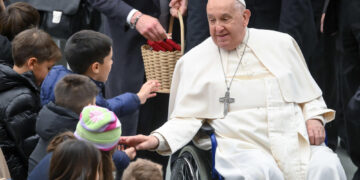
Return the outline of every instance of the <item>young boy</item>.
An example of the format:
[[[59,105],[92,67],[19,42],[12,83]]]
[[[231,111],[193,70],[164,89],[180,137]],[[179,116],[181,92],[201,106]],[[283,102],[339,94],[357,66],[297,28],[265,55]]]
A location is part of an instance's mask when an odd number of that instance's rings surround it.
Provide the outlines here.
[[[61,53],[59,49],[48,34],[41,30],[35,28],[24,31],[18,34],[12,42],[12,51],[14,63],[13,68],[0,64],[0,146],[5,156],[11,175],[12,179],[25,179],[27,174],[28,157],[35,146],[37,141],[35,137],[35,125],[37,114],[41,107],[39,96],[39,87],[51,68],[61,57]]]
[[[36,146],[34,150],[31,154],[29,160],[29,175],[32,170],[38,163],[47,153],[46,148],[53,137],[62,132],[66,131],[70,131],[74,132],[77,124],[79,120],[80,113],[84,107],[90,104],[95,104],[95,98],[99,92],[97,86],[93,83],[91,79],[85,76],[81,75],[72,74],[66,76],[59,81],[56,85],[55,90],[55,103],[51,102],[43,106],[39,113],[38,118],[36,122],[36,132],[40,137],[39,141]]]
[[[67,137],[72,139],[71,134],[80,140],[89,142],[101,151],[101,164],[99,169],[102,175],[104,176],[99,179],[109,180],[113,179],[113,170],[122,171],[129,165],[130,159],[134,159],[136,155],[135,148],[131,147],[125,150],[126,154],[122,151],[117,150],[118,148],[118,142],[121,135],[121,125],[118,119],[114,113],[105,108],[93,105],[85,106],[82,111],[74,133],[68,132],[63,133],[55,137],[50,143],[47,149],[49,153],[43,158],[30,174],[28,180],[48,179],[49,175],[50,160],[52,155],[50,152],[55,149],[57,145]],[[73,169],[67,169],[70,171]]]
[[[29,174],[32,173],[33,168],[45,157],[47,153],[46,149],[48,146],[50,141],[57,135],[63,132],[68,131],[74,132],[79,121],[79,116],[84,107],[95,104],[95,99],[99,91],[97,87],[90,78],[82,75],[74,74],[68,74],[56,84],[55,91],[55,103],[50,102],[41,109],[36,124],[36,132],[41,137],[35,149],[32,153],[29,159]],[[124,152],[118,150],[115,154],[118,159],[122,159],[121,165],[125,167],[128,165],[131,158],[127,157],[127,154],[131,154],[135,150],[128,149]]]
[[[136,161],[130,163],[130,164],[125,170],[122,177],[122,180],[162,180],[163,178],[162,167],[161,165],[145,159],[138,158]]]
[[[125,93],[110,99],[104,99],[104,90],[105,84],[112,66],[112,40],[104,34],[89,30],[83,30],[72,35],[68,40],[66,44],[64,53],[70,67],[74,73],[85,75],[91,78],[99,88],[100,92],[96,98],[96,105],[104,107],[114,112],[119,117],[133,113],[138,109],[140,104],[144,104],[148,98],[156,96],[153,92],[157,91],[160,85],[157,81],[152,80],[145,83],[137,94],[131,93]],[[73,73],[62,66],[55,66],[49,73],[44,82],[41,89],[41,100],[43,105],[55,100],[53,90],[57,81],[67,74]],[[123,126],[128,126],[130,122],[122,122]],[[129,135],[124,132],[125,127],[123,129],[124,135]]]

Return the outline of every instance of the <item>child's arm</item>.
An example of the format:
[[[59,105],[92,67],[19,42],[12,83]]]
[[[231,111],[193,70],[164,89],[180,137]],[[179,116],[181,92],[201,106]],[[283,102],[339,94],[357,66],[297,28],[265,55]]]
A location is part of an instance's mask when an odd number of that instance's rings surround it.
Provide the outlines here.
[[[114,164],[117,170],[121,172],[122,171],[129,165],[130,161],[131,160],[135,158],[136,154],[135,148],[129,148],[124,151],[118,150],[115,151],[112,157]]]
[[[112,111],[114,111],[117,116],[120,117],[130,114],[134,112],[138,109],[140,104],[144,104],[148,98],[150,98],[156,96],[156,92],[155,94],[154,91],[157,91],[160,85],[159,81],[154,80],[150,80],[143,85],[141,89],[137,94],[129,93],[125,93],[110,99],[105,100],[100,93],[96,98],[96,104],[100,106],[105,107]]]
[[[139,109],[140,104],[140,100],[138,96],[136,94],[127,92],[127,93],[122,94],[117,96],[110,99],[104,99],[102,95],[100,93],[96,98],[96,104],[99,106],[105,107],[114,112],[119,117],[134,113],[135,111]]]
[[[158,91],[161,84],[156,80],[150,80],[143,84],[143,85],[140,90],[137,94],[139,98],[141,104],[144,104],[148,98],[150,98],[156,96],[156,93],[154,92]]]
[[[124,151],[126,154],[130,159],[131,160],[133,160],[134,159],[136,155],[136,151],[134,147],[130,147],[124,150]]]

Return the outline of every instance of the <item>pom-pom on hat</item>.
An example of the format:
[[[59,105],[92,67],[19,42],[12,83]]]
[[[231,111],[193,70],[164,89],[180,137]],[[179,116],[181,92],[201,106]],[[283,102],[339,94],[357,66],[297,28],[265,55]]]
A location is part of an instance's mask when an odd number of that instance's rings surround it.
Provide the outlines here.
[[[91,143],[100,150],[105,151],[109,151],[115,148],[121,135],[121,125],[119,120],[115,114],[111,111],[105,108],[97,106],[92,105],[90,106],[86,106],[82,111],[80,115],[80,119],[78,123],[74,135],[78,138],[76,139],[87,141]]]

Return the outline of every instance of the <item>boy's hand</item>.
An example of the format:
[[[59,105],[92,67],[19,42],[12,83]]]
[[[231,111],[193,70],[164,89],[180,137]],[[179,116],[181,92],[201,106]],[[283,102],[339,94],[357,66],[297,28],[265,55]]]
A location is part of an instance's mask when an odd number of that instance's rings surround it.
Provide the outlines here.
[[[150,80],[143,84],[143,85],[140,90],[137,94],[139,98],[141,104],[144,104],[148,98],[150,98],[156,96],[155,90],[156,91],[158,91],[161,84],[156,80]]]
[[[136,155],[136,151],[134,147],[131,147],[124,150],[124,151],[130,159],[131,160],[133,160],[134,159]]]

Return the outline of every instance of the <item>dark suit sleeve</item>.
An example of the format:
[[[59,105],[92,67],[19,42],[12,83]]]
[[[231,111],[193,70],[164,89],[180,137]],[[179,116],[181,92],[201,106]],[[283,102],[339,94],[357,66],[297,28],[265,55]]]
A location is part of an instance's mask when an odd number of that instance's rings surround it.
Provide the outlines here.
[[[280,31],[283,32],[290,34],[296,40],[298,44],[302,44],[301,37],[301,33],[300,35],[299,29],[303,24],[306,17],[311,11],[312,10],[310,1],[308,0],[282,0],[281,9],[279,28]]]
[[[323,13],[326,13],[328,7],[330,2],[330,0],[325,0],[324,2]]]
[[[355,39],[356,39],[358,52],[358,57],[360,57],[360,1],[358,0],[353,0],[352,3],[353,4],[349,7],[353,8],[350,11],[352,12],[349,19],[350,19],[350,27]]]
[[[360,22],[357,22],[359,23],[354,24],[352,28],[353,28],[353,30],[358,46],[357,44],[358,50],[358,55],[360,58]]]
[[[105,15],[106,16],[111,19],[115,19],[120,21],[125,27],[126,23],[126,19],[129,13],[133,8],[125,2],[121,0],[88,0],[88,1],[91,5],[94,8]]]
[[[327,0],[324,7],[325,16],[324,23],[324,33],[327,34],[332,34],[338,31],[338,23],[339,11],[338,13],[339,8],[339,4],[337,0]]]
[[[0,35],[0,64],[4,64],[8,65],[12,67],[13,66],[13,62],[11,48],[11,42],[4,36]]]
[[[315,46],[317,37],[315,24],[313,12],[312,7],[310,0],[282,0],[279,27],[279,31],[290,34],[298,43],[305,57],[305,60],[309,58]]]

